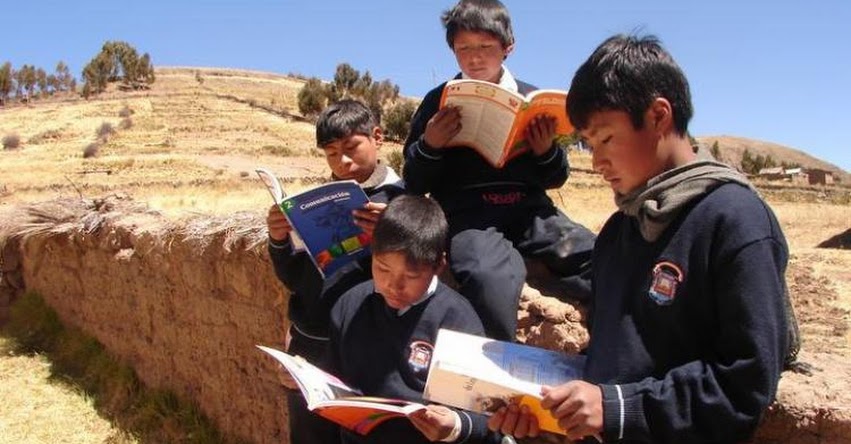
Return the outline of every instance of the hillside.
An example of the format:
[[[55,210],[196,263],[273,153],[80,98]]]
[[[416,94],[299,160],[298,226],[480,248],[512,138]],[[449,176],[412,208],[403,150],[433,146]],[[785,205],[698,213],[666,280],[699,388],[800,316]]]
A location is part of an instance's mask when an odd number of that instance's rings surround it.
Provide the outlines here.
[[[706,136],[696,137],[699,143],[710,148],[717,140],[722,157],[722,161],[735,166],[740,165],[745,148],[753,155],[771,156],[778,163],[785,162],[793,164],[798,164],[804,167],[821,169],[833,172],[836,177],[844,184],[851,184],[851,175],[840,167],[814,157],[802,151],[774,143],[741,137],[721,135],[723,136]]]

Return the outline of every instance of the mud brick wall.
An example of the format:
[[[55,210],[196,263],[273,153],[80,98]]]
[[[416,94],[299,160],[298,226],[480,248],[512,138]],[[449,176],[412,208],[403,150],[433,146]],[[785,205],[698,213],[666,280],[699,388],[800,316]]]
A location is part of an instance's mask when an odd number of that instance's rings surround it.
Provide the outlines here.
[[[254,443],[287,443],[287,415],[285,398],[277,381],[277,366],[253,346],[258,343],[281,347],[287,322],[285,313],[288,294],[275,277],[265,250],[265,233],[262,214],[240,214],[219,218],[200,217],[175,223],[130,201],[114,198],[97,201],[60,201],[0,213],[0,323],[10,301],[25,290],[39,292],[67,325],[77,326],[100,341],[110,352],[131,364],[147,386],[172,390],[180,396],[196,402],[227,436]],[[753,442],[823,444],[851,442],[851,365],[837,355],[807,353],[805,349],[801,360],[812,364],[810,374],[784,373],[776,403],[770,408]],[[522,297],[517,336],[527,343],[568,352],[577,352],[588,340],[580,310],[527,287]]]

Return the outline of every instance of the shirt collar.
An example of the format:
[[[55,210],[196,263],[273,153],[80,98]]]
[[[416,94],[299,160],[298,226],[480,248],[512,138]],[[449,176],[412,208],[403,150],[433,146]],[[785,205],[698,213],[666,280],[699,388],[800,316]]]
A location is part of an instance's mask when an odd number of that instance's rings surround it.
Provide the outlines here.
[[[502,87],[506,89],[514,92],[518,92],[518,85],[514,77],[505,65],[502,65],[502,74],[498,83]],[[467,75],[462,72],[460,77],[463,79],[471,79]]]
[[[426,291],[422,297],[413,303],[408,306],[401,309],[397,311],[397,316],[402,316],[413,307],[422,303],[429,299],[436,291],[438,284],[438,279],[436,275],[434,275]]]

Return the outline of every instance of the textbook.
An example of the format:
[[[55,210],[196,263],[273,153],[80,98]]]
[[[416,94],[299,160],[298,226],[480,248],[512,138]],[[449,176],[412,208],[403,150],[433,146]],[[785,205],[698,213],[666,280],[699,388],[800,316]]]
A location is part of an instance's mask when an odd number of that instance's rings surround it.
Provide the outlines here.
[[[284,366],[296,382],[306,401],[309,410],[361,435],[366,435],[384,421],[398,417],[409,417],[412,413],[425,409],[425,405],[413,402],[385,398],[362,396],[360,392],[348,386],[336,377],[314,366],[299,356],[294,356],[269,347],[257,345],[259,349],[269,354]]]
[[[537,418],[541,430],[565,434],[549,411],[542,408],[540,402],[543,398],[540,393],[543,385],[553,386],[581,378],[584,365],[584,356],[572,356],[540,348],[476,336],[445,329],[440,329],[438,334],[423,397],[430,401],[489,415],[516,398],[520,405],[526,405]]]
[[[288,197],[278,179],[269,169],[257,168],[256,172],[287,219],[322,276],[328,276],[346,264],[370,254],[371,237],[354,223],[353,210],[362,208],[369,200],[362,188],[354,180],[330,182]]]
[[[470,146],[496,168],[501,168],[506,162],[530,149],[525,140],[525,130],[534,117],[544,114],[557,118],[556,135],[570,135],[574,130],[567,117],[566,110],[567,92],[562,90],[540,89],[532,92],[525,97],[518,93],[489,82],[469,79],[449,80],[441,96],[440,109],[450,105],[460,107],[462,130],[448,142],[448,146]]]

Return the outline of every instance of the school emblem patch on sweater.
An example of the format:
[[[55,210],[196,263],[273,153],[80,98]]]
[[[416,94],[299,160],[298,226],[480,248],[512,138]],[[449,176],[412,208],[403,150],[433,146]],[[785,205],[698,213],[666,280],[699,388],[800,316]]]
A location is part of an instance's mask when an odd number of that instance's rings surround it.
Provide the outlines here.
[[[653,267],[652,274],[652,280],[648,294],[653,301],[660,305],[668,305],[672,304],[675,298],[678,286],[683,280],[683,274],[678,265],[668,261],[663,261],[658,263]]]
[[[433,351],[433,345],[423,341],[414,341],[409,346],[409,354],[408,363],[413,371],[416,373],[427,371],[429,367],[431,358]]]

